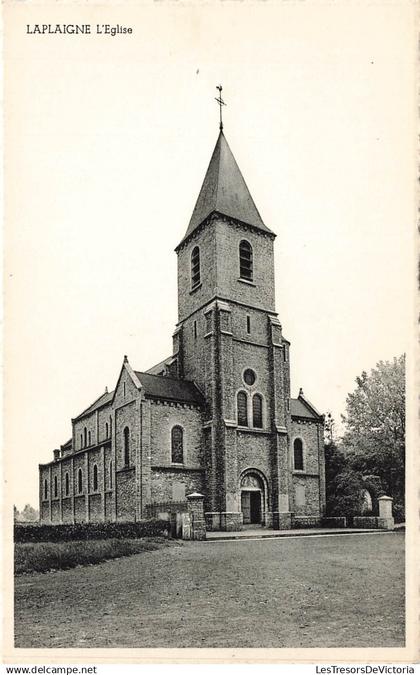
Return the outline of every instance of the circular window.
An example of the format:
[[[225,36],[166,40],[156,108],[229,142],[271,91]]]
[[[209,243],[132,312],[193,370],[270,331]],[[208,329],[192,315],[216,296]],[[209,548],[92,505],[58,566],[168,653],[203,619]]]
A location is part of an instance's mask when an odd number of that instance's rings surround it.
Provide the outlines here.
[[[256,380],[256,376],[255,372],[251,369],[247,369],[244,371],[243,378],[244,380],[247,385],[252,385],[254,384]]]

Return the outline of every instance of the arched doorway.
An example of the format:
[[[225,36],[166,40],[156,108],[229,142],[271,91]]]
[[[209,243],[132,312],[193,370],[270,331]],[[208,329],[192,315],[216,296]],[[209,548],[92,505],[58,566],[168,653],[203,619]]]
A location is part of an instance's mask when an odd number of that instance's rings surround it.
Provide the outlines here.
[[[243,525],[260,525],[264,523],[264,518],[266,507],[266,499],[264,482],[262,478],[256,471],[249,470],[241,478],[240,484],[241,496],[241,510],[243,514]]]

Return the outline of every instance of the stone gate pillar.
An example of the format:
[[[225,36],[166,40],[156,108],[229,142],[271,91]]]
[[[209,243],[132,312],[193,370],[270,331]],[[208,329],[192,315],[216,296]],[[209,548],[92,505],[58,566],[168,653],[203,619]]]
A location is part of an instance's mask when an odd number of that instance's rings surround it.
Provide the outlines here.
[[[206,539],[206,530],[204,512],[204,495],[197,493],[192,493],[187,496],[189,520],[190,520],[189,534],[186,538],[194,540],[202,540]]]
[[[379,510],[379,515],[378,524],[380,528],[387,529],[394,529],[394,520],[392,514],[392,509],[393,499],[385,495],[378,498]]]

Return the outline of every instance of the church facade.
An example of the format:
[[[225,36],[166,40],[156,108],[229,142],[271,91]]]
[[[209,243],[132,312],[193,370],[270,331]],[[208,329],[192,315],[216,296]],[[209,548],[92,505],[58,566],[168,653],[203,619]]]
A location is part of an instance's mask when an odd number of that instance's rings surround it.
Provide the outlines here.
[[[182,510],[188,493],[203,493],[207,529],[238,530],[248,524],[280,529],[318,522],[325,512],[325,484],[323,418],[300,390],[298,398],[290,398],[290,344],[284,336],[274,305],[274,234],[263,222],[221,129],[188,229],[176,249],[178,260],[178,320],[173,337],[173,355],[145,372],[136,371],[125,356],[114,391],[107,391],[72,421],[72,438],[54,452],[54,460],[39,466],[40,519],[45,523],[65,523],[97,521],[132,521]]]

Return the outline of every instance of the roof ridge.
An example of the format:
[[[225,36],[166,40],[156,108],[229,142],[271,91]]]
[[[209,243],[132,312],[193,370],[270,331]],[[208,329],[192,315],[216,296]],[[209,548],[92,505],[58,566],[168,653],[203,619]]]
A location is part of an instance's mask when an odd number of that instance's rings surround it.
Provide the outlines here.
[[[170,380],[178,382],[183,382],[195,384],[192,380],[188,380],[179,378],[171,377],[165,375],[153,374],[146,371],[135,371],[137,370],[133,371],[139,374],[139,375],[143,374],[148,376],[151,377],[160,378],[166,380]]]

